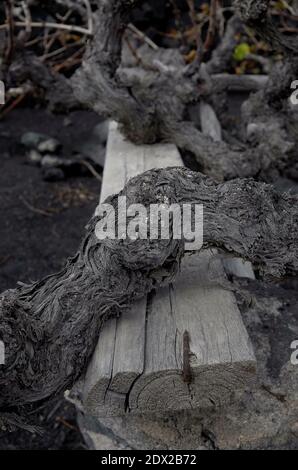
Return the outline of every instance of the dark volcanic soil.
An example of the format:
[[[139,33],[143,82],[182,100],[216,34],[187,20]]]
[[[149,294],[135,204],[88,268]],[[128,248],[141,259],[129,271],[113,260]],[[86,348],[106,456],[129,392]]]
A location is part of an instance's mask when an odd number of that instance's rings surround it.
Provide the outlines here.
[[[19,144],[21,135],[27,131],[41,132],[53,137],[57,137],[66,148],[76,142],[84,139],[99,120],[98,116],[88,112],[78,112],[70,115],[72,125],[63,126],[65,116],[53,116],[41,110],[20,109],[13,112],[4,120],[0,122],[0,292],[15,287],[18,281],[27,282],[39,279],[60,269],[68,257],[75,253],[84,233],[84,227],[94,211],[100,194],[100,182],[92,176],[71,177],[61,182],[52,183],[43,181],[41,169],[28,164],[25,150]],[[32,419],[45,429],[41,436],[22,431],[0,436],[0,449],[76,449],[84,447],[82,438],[77,428],[74,408],[61,398],[48,406]]]

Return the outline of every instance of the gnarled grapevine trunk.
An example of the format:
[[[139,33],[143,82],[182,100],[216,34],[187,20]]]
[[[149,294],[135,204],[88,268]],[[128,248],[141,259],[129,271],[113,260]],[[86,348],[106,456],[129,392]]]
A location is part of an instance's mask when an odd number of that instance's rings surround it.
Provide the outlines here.
[[[208,92],[210,101],[217,101],[216,83],[212,87],[212,79],[209,75],[214,70],[218,72],[231,58],[235,43],[234,34],[239,28],[239,19],[234,19],[229,22],[225,37],[205,67],[183,66],[156,70],[155,75],[149,86],[146,73],[129,79],[121,67],[122,34],[129,22],[130,14],[137,1],[115,0],[98,0],[99,8],[95,36],[84,59],[82,67],[72,79],[75,95],[82,103],[87,104],[96,111],[114,119],[121,124],[125,135],[134,143],[152,143],[162,140],[174,142],[177,146],[192,152],[204,172],[220,181],[240,177],[256,177],[267,180],[272,179],[279,171],[283,171],[296,157],[295,150],[298,140],[298,130],[291,125],[292,113],[288,106],[287,99],[291,93],[290,83],[297,72],[297,40],[288,38],[277,31],[268,15],[269,0],[235,1],[235,5],[240,14],[241,19],[251,27],[274,47],[282,48],[285,54],[285,64],[273,70],[270,85],[256,95],[256,100],[249,102],[245,109],[243,126],[245,129],[243,141],[235,146],[224,142],[218,143],[207,137],[191,122],[185,118],[188,105],[199,101],[201,94]],[[253,125],[263,129],[254,140],[248,140]],[[279,115],[275,114],[278,106]]]
[[[5,292],[0,298],[0,339],[5,343],[6,363],[0,366],[0,408],[21,405],[45,399],[70,387],[83,372],[96,344],[100,329],[105,319],[117,315],[134,301],[160,285],[173,279],[184,251],[184,240],[162,240],[100,240],[96,237],[95,228],[100,218],[96,216],[91,222],[79,253],[69,261],[62,271],[34,284]],[[298,249],[297,236],[298,214],[298,196],[278,195],[271,186],[248,179],[236,180],[220,184],[207,177],[183,168],[170,168],[162,170],[153,170],[130,180],[120,195],[127,197],[127,205],[140,202],[147,207],[151,204],[193,203],[204,205],[204,247],[215,246],[249,260],[260,268],[264,275],[277,278],[298,273]],[[107,199],[117,210],[117,195]]]

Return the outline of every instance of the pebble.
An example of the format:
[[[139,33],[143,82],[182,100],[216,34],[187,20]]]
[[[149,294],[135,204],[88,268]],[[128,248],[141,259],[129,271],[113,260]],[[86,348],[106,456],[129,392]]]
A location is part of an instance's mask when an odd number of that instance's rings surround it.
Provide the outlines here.
[[[54,182],[61,181],[65,179],[65,175],[63,171],[59,168],[55,168],[51,167],[52,168],[44,168],[43,171],[43,177],[44,181],[50,182]]]
[[[38,145],[42,142],[49,139],[49,136],[40,133],[32,132],[27,132],[22,135],[21,140],[22,145],[23,145],[28,148],[35,149],[37,149]]]
[[[37,165],[41,163],[42,157],[40,154],[40,153],[33,149],[32,148],[28,154],[28,159],[30,163]]]
[[[52,168],[59,167],[61,164],[61,160],[59,157],[51,155],[45,155],[44,157],[43,155],[41,162],[41,166],[44,168]]]
[[[39,143],[38,147],[38,151],[44,154],[45,153],[54,153],[58,150],[61,145],[59,141],[56,139],[52,138],[48,138],[48,139],[43,141]]]
[[[73,124],[72,120],[68,117],[65,117],[63,121],[63,125],[64,127],[68,127],[72,125]]]

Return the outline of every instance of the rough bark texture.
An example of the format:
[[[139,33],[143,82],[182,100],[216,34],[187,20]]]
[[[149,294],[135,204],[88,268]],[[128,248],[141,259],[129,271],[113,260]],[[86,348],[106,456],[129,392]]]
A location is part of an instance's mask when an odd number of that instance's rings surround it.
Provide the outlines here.
[[[0,297],[0,337],[6,347],[6,364],[0,367],[0,408],[43,400],[58,392],[70,387],[84,370],[96,344],[99,331],[105,318],[119,314],[124,308],[153,289],[172,280],[177,271],[184,248],[184,240],[98,240],[95,234],[95,225],[100,219],[96,216],[91,222],[79,253],[71,260],[61,272],[32,285],[20,287],[6,292]],[[297,196],[278,195],[271,186],[251,180],[237,180],[219,184],[207,177],[183,168],[161,170],[153,170],[130,180],[120,195],[127,195],[127,204],[141,203],[147,206],[153,203],[195,203],[204,205],[204,247],[215,246],[254,262],[265,276],[277,278],[298,273],[298,254],[297,233],[298,213]],[[117,195],[107,199],[117,209]]]
[[[125,135],[135,143],[151,143],[162,140],[173,142],[178,146],[193,153],[203,171],[220,181],[234,178],[251,176],[269,180],[288,167],[295,157],[294,149],[297,144],[297,127],[291,125],[293,111],[290,107],[287,99],[291,93],[290,83],[297,75],[296,41],[283,36],[277,32],[267,14],[269,2],[260,0],[235,2],[243,21],[252,27],[274,47],[281,47],[286,55],[285,64],[277,65],[272,72],[270,85],[253,96],[244,109],[243,140],[236,145],[231,145],[225,142],[215,143],[207,137],[191,122],[186,119],[187,106],[199,101],[201,95],[209,95],[209,99],[215,103],[218,98],[216,83],[212,85],[211,73],[224,71],[235,45],[235,32],[242,29],[238,18],[234,18],[229,22],[224,39],[215,51],[209,63],[201,65],[200,69],[193,65],[189,66],[171,67],[166,64],[162,67],[158,67],[148,84],[148,74],[139,74],[132,79],[123,70],[121,64],[122,34],[129,20],[129,14],[137,1],[128,2],[121,0],[100,0],[99,5],[96,33],[82,66],[73,79],[74,92],[79,100],[95,109],[98,113],[103,113],[121,123]],[[252,130],[259,126],[260,131],[256,137]]]
[[[242,20],[249,26],[251,26],[266,42],[270,42],[273,46],[282,48],[285,51],[290,54],[295,53],[296,55],[298,43],[297,38],[290,38],[280,33],[276,28],[268,14],[269,4],[270,6],[270,0],[234,0],[234,4],[238,11]]]
[[[14,56],[14,60],[6,72],[0,69],[0,78],[5,79],[7,89],[17,86],[24,83],[28,89],[37,89],[41,95],[48,104],[51,111],[59,111],[77,109],[81,108],[82,104],[76,99],[73,93],[70,81],[66,77],[59,73],[55,73],[43,63],[33,54],[25,50],[17,50]]]
[[[171,108],[173,116],[182,116],[185,102],[196,98],[195,84],[191,79],[185,80],[189,72],[183,69],[175,70],[175,75],[169,71],[162,73],[158,69],[154,77],[156,81],[150,83],[150,93],[145,86],[136,84],[132,89],[130,83],[122,83],[117,71],[121,62],[122,42],[122,35],[129,21],[129,14],[132,8],[139,1],[100,0],[99,5],[95,36],[86,55],[82,68],[78,71],[73,80],[73,86],[75,94],[83,103],[87,104],[98,112],[114,118],[121,123],[128,138],[137,143],[154,143],[162,138],[162,129],[163,115]]]

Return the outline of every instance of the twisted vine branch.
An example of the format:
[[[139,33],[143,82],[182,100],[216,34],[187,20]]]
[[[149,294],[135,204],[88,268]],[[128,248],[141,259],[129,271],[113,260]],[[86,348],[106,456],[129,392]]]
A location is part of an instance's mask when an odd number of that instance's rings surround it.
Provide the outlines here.
[[[173,280],[184,252],[184,240],[162,240],[98,240],[95,234],[97,216],[90,223],[79,253],[69,261],[63,270],[36,283],[5,292],[0,298],[0,338],[6,346],[6,364],[0,366],[0,408],[22,405],[46,399],[72,386],[85,369],[97,342],[99,332],[106,319],[119,314],[134,301],[152,290]],[[204,247],[215,246],[251,261],[258,266],[264,275],[277,278],[298,273],[298,245],[297,241],[298,211],[298,196],[278,195],[271,186],[248,179],[235,180],[220,184],[207,177],[183,168],[170,168],[162,170],[152,170],[130,180],[119,196],[127,196],[127,204],[141,203],[147,207],[152,203],[204,204]],[[107,199],[117,210],[117,195]]]

